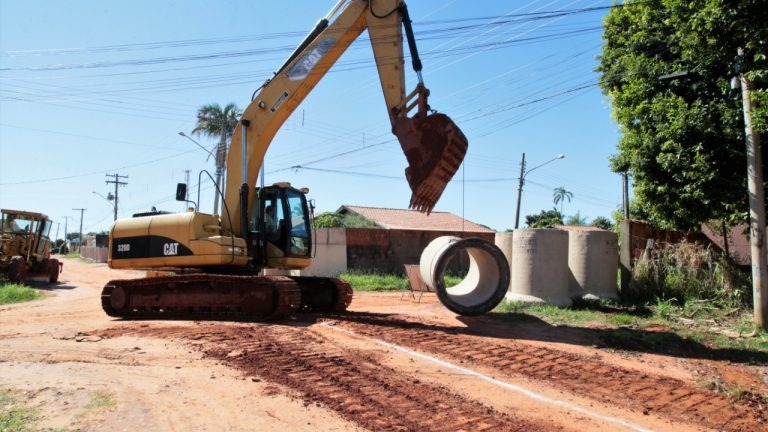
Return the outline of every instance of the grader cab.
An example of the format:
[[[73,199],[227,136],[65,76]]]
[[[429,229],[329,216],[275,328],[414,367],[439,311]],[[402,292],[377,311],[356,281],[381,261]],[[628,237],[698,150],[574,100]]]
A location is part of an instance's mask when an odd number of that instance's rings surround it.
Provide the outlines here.
[[[59,260],[50,257],[51,251],[51,242],[49,235],[52,223],[47,216],[39,213],[23,211],[2,209],[0,231],[0,274],[13,283],[22,284],[26,283],[28,277],[45,281],[49,283],[56,283],[61,272],[63,265]]]

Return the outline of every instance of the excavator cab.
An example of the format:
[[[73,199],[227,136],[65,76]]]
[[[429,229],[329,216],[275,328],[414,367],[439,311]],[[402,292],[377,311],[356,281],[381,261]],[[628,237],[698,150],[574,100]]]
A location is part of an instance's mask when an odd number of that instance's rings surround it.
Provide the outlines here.
[[[248,243],[253,245],[252,257],[257,265],[272,268],[304,268],[309,265],[312,251],[312,238],[310,226],[310,214],[306,196],[307,189],[296,189],[288,183],[277,183],[256,190],[258,199],[254,203],[251,222],[252,241]]]

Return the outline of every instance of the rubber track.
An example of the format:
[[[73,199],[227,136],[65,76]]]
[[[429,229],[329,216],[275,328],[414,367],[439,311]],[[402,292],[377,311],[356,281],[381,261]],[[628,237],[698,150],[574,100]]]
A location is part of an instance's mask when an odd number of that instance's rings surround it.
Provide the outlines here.
[[[353,291],[349,283],[337,278],[305,276],[307,277],[290,277],[296,282],[300,289],[302,298],[300,311],[305,312],[345,312],[352,301],[353,297]],[[325,289],[332,292],[322,293]],[[318,297],[315,296],[318,292],[322,294]]]
[[[280,319],[292,315],[300,306],[300,291],[297,285],[288,278],[278,277],[218,275],[202,274],[185,275],[119,280],[109,281],[105,286],[101,295],[102,308],[109,316],[121,318],[138,319],[206,319],[256,321],[267,321]],[[110,298],[112,290],[118,286],[123,287],[126,291],[135,288],[145,288],[154,287],[161,290],[164,286],[182,282],[226,282],[236,280],[242,282],[250,279],[260,283],[270,282],[277,290],[280,296],[275,309],[269,315],[256,315],[234,310],[204,312],[197,310],[192,312],[181,310],[170,311],[145,309],[139,310],[127,310],[119,311],[114,309],[111,304]]]
[[[334,312],[343,312],[347,310],[352,301],[353,297],[353,290],[351,286],[348,282],[337,279],[333,279],[336,289],[337,294],[336,301],[332,310]]]
[[[302,329],[287,327],[253,325],[246,328],[220,328],[214,331],[201,330],[195,338],[197,342],[208,342],[218,346],[204,350],[204,354],[255,376],[290,388],[301,393],[305,402],[320,403],[334,410],[344,418],[372,431],[509,431],[522,431],[547,430],[540,425],[515,418],[452,392],[446,388],[424,383],[414,377],[384,366],[355,350],[333,348],[328,340]]]
[[[670,377],[647,375],[568,352],[516,343],[512,341],[496,344],[490,338],[460,333],[462,330],[412,322],[390,317],[376,317],[366,318],[340,317],[341,321],[334,321],[335,325],[361,335],[372,337],[464,364],[468,362],[496,370],[501,375],[526,377],[547,382],[583,397],[592,398],[610,405],[622,406],[635,411],[655,414],[672,420],[693,423],[722,431],[734,432],[768,430],[768,414],[755,408],[735,403],[724,396]]]

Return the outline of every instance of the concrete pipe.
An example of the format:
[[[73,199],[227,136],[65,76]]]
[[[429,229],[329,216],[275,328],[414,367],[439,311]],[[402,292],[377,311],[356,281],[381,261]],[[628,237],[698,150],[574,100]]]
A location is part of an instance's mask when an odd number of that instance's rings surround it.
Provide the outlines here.
[[[507,291],[510,279],[509,265],[503,252],[494,244],[481,238],[471,238],[463,239],[451,236],[442,236],[432,241],[423,251],[420,260],[420,270],[422,278],[428,286],[434,290],[442,304],[452,311],[460,315],[479,315],[490,311],[500,303]],[[446,288],[444,278],[449,265],[454,258],[459,256],[465,251],[469,259],[469,268],[465,277],[459,284]]]
[[[514,231],[513,246],[514,250],[512,258],[512,278],[511,289],[506,298],[510,301],[517,301],[537,303],[546,303],[558,306],[570,306],[572,301],[568,294],[569,271],[568,266],[568,232],[554,229],[522,229]]]
[[[589,299],[600,298],[618,299],[617,284],[618,256],[618,238],[616,234],[610,231],[584,230],[586,231],[569,231],[568,266],[570,271],[569,290],[569,296],[573,298],[585,298]]]

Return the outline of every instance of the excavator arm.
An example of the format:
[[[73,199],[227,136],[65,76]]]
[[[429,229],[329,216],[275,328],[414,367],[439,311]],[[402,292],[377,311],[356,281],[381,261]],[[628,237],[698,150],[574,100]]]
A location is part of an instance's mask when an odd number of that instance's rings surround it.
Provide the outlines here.
[[[393,132],[400,142],[409,164],[406,170],[406,177],[412,190],[410,207],[425,212],[431,211],[448,183],[462,162],[467,148],[467,139],[451,119],[442,114],[430,114],[427,102],[428,92],[421,81],[420,66],[405,4],[398,0],[341,0],[317,25],[285,63],[254,95],[233,135],[227,161],[227,173],[222,224],[225,232],[246,237],[247,223],[246,213],[256,198],[254,186],[266,152],[274,136],[286,120],[352,43],[364,30],[368,30],[384,97]],[[414,65],[419,75],[419,83],[413,92],[406,95],[403,48],[403,23],[405,25]],[[410,118],[409,112],[416,110]]]

